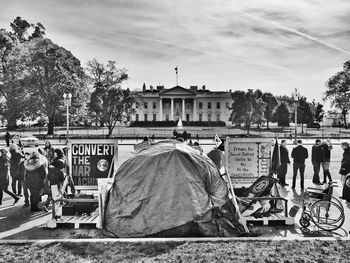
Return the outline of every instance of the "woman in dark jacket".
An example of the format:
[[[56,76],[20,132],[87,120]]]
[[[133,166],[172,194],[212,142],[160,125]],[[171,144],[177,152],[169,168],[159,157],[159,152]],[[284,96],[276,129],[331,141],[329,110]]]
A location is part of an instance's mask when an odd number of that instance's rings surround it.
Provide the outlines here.
[[[9,195],[15,200],[14,203],[15,205],[19,200],[19,198],[14,194],[8,191],[9,177],[9,165],[10,165],[9,161],[9,157],[7,152],[5,149],[1,149],[0,152],[0,205],[2,204],[3,192],[7,193]]]
[[[26,184],[30,192],[30,196],[31,210],[35,212],[40,210],[38,207],[38,203],[41,202],[41,192],[44,187],[44,181],[46,177],[47,172],[45,165],[46,165],[42,155],[37,152],[33,152],[28,159],[24,162],[24,166],[26,171]]]
[[[349,184],[350,180],[350,174],[349,176],[350,170],[350,147],[348,143],[347,142],[343,142],[341,145],[342,149],[344,150],[343,157],[341,164],[341,168],[339,173],[342,175],[341,180],[343,185],[343,189],[342,198],[346,200],[348,202],[350,202],[350,188]]]
[[[23,178],[23,173],[21,173],[21,168],[20,168],[23,156],[18,149],[17,145],[13,144],[11,144],[9,148],[9,151],[11,155],[10,164],[10,172],[12,180],[12,189],[13,193],[19,195],[17,196],[21,196],[22,192],[22,188],[24,177]]]

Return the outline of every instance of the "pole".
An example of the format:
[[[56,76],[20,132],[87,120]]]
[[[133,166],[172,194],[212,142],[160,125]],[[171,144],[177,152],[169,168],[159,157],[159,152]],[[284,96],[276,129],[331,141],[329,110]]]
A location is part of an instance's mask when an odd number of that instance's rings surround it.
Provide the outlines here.
[[[178,86],[178,67],[177,65],[175,69],[176,73],[176,86]]]
[[[294,144],[297,144],[297,103],[295,103],[295,137]]]
[[[69,138],[69,98],[67,98],[66,103],[67,104],[66,111],[67,109],[66,115],[67,119],[66,120],[66,140],[68,144]]]

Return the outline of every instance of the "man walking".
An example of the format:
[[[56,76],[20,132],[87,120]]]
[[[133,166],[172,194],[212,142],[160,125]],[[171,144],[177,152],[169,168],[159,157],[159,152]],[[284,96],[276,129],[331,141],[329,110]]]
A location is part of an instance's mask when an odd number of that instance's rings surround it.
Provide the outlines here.
[[[304,179],[305,165],[305,161],[308,157],[308,150],[304,147],[302,145],[302,141],[298,139],[297,144],[299,145],[292,150],[293,166],[293,180],[292,189],[295,189],[296,181],[297,174],[299,169],[300,175],[300,184],[302,191],[304,188]]]
[[[286,182],[286,176],[288,167],[287,167],[289,163],[290,165],[289,153],[287,148],[287,144],[286,140],[282,140],[281,142],[280,151],[280,165],[277,176],[279,180],[279,184],[283,187],[288,185]]]
[[[324,155],[323,148],[321,144],[321,140],[317,139],[315,142],[315,144],[312,148],[312,161],[314,172],[313,179],[313,183],[317,185],[322,185],[322,183],[320,181],[319,174],[321,166],[321,162],[322,164],[324,161]]]

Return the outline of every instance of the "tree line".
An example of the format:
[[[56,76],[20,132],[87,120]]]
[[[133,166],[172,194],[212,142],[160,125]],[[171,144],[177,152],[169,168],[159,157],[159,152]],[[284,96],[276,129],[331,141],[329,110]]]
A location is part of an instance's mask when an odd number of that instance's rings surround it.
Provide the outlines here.
[[[138,101],[138,95],[128,88],[122,88],[122,84],[128,79],[127,69],[118,68],[116,61],[110,61],[104,64],[99,62],[95,59],[88,62],[87,68],[83,68],[79,60],[71,52],[55,43],[46,37],[45,27],[40,23],[32,24],[18,16],[10,25],[10,30],[0,29],[0,114],[3,121],[7,122],[7,129],[12,130],[17,129],[17,120],[28,121],[40,118],[42,122],[47,122],[48,134],[53,134],[55,125],[62,125],[65,120],[65,102],[62,94],[72,93],[70,108],[71,118],[76,123],[89,121],[101,126],[107,126],[110,135],[117,122],[126,122],[135,111],[134,103]]]
[[[302,125],[302,130],[305,124],[312,124],[316,121],[318,123],[322,121],[324,112],[322,103],[313,101],[309,102],[306,97],[302,96],[296,101],[291,97],[287,96],[275,96],[269,92],[264,93],[260,90],[254,90],[250,89],[247,91],[242,91],[240,90],[234,91],[231,95],[233,101],[231,109],[232,110],[230,120],[233,124],[244,125],[249,132],[251,125],[256,124],[259,128],[262,123],[266,123],[267,129],[269,129],[269,122],[276,122],[281,127],[287,127],[294,118],[295,116],[295,104],[297,104],[297,122]]]

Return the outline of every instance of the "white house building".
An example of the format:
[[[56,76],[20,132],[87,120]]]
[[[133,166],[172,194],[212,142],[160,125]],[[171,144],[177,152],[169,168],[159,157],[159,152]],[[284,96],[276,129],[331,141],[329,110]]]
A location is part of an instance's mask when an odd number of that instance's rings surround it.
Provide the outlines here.
[[[158,86],[154,89],[151,85],[149,89],[144,86],[142,91],[140,92],[143,102],[137,109],[137,113],[131,118],[136,121],[169,121],[181,119],[184,121],[223,121],[227,123],[230,116],[230,112],[229,108],[232,103],[230,92],[222,91],[208,91],[204,85],[200,90],[197,86],[191,86],[190,88],[186,88],[179,86],[167,89],[162,86]]]

